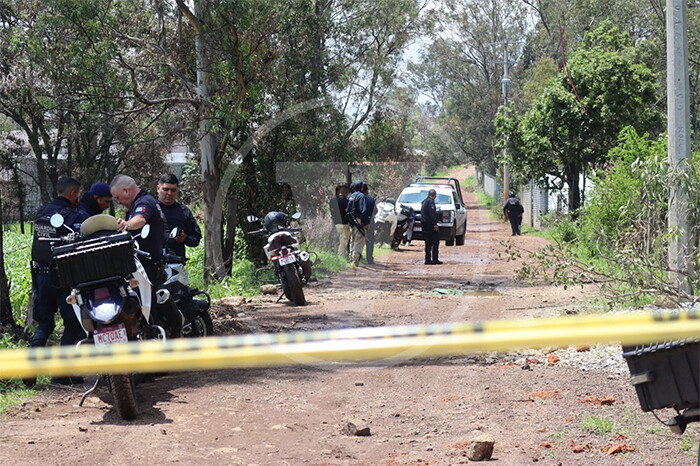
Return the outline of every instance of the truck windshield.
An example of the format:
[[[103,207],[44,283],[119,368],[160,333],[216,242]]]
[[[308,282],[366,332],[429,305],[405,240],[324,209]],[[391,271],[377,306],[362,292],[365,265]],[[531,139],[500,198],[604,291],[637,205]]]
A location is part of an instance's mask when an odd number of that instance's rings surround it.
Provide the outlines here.
[[[400,203],[405,203],[409,204],[414,203],[420,203],[428,197],[428,190],[424,190],[426,191],[404,193],[400,197],[398,201]],[[437,205],[452,205],[452,200],[451,196],[444,194],[440,194],[438,193],[435,201]]]

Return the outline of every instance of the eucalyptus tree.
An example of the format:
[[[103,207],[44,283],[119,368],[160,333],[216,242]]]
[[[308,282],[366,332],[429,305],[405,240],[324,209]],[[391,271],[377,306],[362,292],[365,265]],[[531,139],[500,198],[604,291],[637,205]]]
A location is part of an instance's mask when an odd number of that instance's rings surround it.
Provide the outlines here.
[[[494,169],[495,147],[495,130],[493,120],[502,101],[501,84],[504,50],[508,50],[510,57],[517,58],[526,32],[527,9],[520,0],[446,0],[438,4],[439,8],[434,11],[435,26],[432,32],[433,40],[423,51],[419,62],[410,66],[409,70],[413,73],[412,84],[430,98],[439,130],[456,143],[462,161],[469,160],[484,168]],[[512,81],[517,83],[518,69],[509,59],[509,65],[516,78]]]

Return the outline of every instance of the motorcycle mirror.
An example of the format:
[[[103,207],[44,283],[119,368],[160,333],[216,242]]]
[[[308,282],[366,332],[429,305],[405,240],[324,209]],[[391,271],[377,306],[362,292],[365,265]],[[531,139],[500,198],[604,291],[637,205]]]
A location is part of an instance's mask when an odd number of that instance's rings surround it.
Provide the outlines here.
[[[301,218],[301,213],[297,212],[295,213],[290,217],[294,220],[299,220],[300,216]]]
[[[64,225],[64,217],[59,213],[54,213],[50,218],[50,223],[54,228],[58,228]]]
[[[179,234],[180,230],[178,227],[174,227],[171,231],[169,235],[169,238],[173,239],[177,237]]]
[[[250,223],[258,222],[259,220],[259,218],[255,216],[251,215],[250,215],[246,217],[247,221]]]
[[[149,224],[146,224],[142,227],[141,232],[141,238],[145,239],[146,238],[149,236],[150,232],[150,228],[151,228]]]

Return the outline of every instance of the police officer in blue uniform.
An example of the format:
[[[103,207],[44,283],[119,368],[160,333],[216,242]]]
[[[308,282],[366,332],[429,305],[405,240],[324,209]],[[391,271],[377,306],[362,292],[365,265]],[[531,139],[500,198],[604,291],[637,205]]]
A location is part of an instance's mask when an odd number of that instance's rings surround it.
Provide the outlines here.
[[[165,218],[156,199],[145,190],[141,189],[132,178],[126,175],[117,175],[110,185],[112,197],[120,204],[127,207],[126,219],[118,219],[117,224],[118,231],[128,230],[135,235],[139,234],[143,226],[148,224],[151,230],[147,238],[139,238],[138,242],[142,250],[151,254],[150,258],[139,258],[155,290],[163,281],[162,252],[165,236]]]
[[[175,255],[182,257],[186,257],[185,246],[192,247],[198,246],[201,240],[202,234],[198,224],[191,211],[187,206],[177,201],[177,197],[179,189],[177,175],[170,173],[161,176],[157,185],[158,201],[166,220],[166,227],[165,231],[166,241],[166,247],[172,250]],[[179,230],[179,234],[174,238],[169,238],[170,233],[176,226]]]
[[[61,237],[71,232],[66,226],[55,228],[50,223],[50,217],[58,212],[64,217],[64,225],[74,229],[83,219],[77,208],[81,185],[76,179],[69,177],[61,177],[58,181],[56,187],[58,195],[46,205],[39,208],[36,215],[31,255],[32,259],[32,276],[35,289],[35,297],[33,307],[33,319],[39,324],[30,342],[30,347],[43,347],[55,328],[55,315],[58,309],[64,323],[64,331],[60,341],[61,345],[73,345],[86,336],[71,306],[65,302],[71,290],[64,288],[60,288],[51,281],[50,264],[52,256],[51,243],[48,239]],[[67,384],[83,382],[81,378],[60,377],[52,380],[57,383]],[[28,378],[23,381],[28,386],[33,386],[36,382],[36,378]]]
[[[36,216],[34,237],[32,247],[32,269],[36,290],[33,312],[33,318],[38,324],[37,329],[30,342],[30,347],[45,346],[47,341],[55,327],[55,314],[58,309],[64,322],[64,332],[61,338],[61,345],[72,345],[86,336],[71,306],[64,302],[71,290],[57,287],[53,284],[50,277],[51,241],[43,241],[39,238],[58,238],[71,232],[66,227],[53,228],[49,220],[52,215],[59,213],[64,217],[64,224],[72,228],[82,221],[81,215],[76,208],[80,192],[80,184],[76,179],[69,177],[61,177],[56,186],[58,196],[46,205],[39,208]]]
[[[366,211],[370,213],[370,219],[369,228],[366,232],[366,256],[367,264],[370,265],[374,264],[373,253],[375,241],[375,216],[377,213],[376,201],[373,197],[369,195],[369,189],[367,184],[363,184],[362,191],[365,196]]]
[[[438,260],[439,239],[438,226],[437,224],[438,220],[437,210],[435,205],[436,193],[435,189],[430,189],[428,193],[428,197],[422,201],[421,212],[421,224],[423,232],[425,244],[425,265],[442,265],[442,261]]]

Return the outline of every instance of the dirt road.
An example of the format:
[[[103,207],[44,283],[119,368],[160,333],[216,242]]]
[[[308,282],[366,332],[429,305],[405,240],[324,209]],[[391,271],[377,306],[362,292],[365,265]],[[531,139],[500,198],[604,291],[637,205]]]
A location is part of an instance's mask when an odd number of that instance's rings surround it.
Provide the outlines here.
[[[108,392],[91,398],[79,409],[77,391],[57,388],[9,413],[0,423],[0,464],[271,464],[465,464],[469,441],[484,433],[495,438],[494,460],[500,464],[662,464],[666,465],[695,464],[698,430],[693,426],[684,441],[641,410],[627,377],[606,368],[606,348],[593,348],[587,354],[591,366],[566,364],[577,352],[571,349],[554,351],[561,361],[549,366],[548,353],[534,350],[501,355],[491,354],[400,362],[387,360],[363,364],[322,364],[288,368],[194,372],[170,375],[137,387],[142,415],[134,422],[122,422],[110,407]],[[511,276],[514,265],[498,255],[505,249],[498,242],[511,239],[508,225],[491,219],[468,192],[468,231],[465,247],[440,247],[443,266],[423,266],[422,241],[381,258],[376,265],[346,271],[307,289],[309,304],[301,309],[263,296],[245,305],[218,312],[220,330],[275,331],[548,316],[581,310],[595,292],[590,289],[562,290],[543,285],[534,287],[513,283]],[[341,431],[348,422],[371,428],[370,437],[348,436]],[[541,238],[522,236],[513,238],[518,245],[532,251],[545,243]],[[428,294],[435,288],[460,289],[462,296]],[[530,370],[521,368],[528,357]]]

